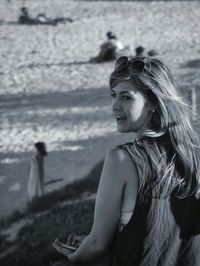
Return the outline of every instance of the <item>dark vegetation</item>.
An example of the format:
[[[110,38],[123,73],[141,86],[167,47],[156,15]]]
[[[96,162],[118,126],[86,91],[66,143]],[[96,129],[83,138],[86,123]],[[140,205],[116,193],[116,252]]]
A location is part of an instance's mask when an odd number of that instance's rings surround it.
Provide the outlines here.
[[[26,212],[15,212],[12,216],[8,217],[1,221],[1,231],[10,226],[14,222],[20,221],[20,219],[25,218],[31,219],[31,222],[22,227],[14,241],[12,242],[7,241],[6,236],[0,234],[0,248],[1,252],[7,252],[9,247],[11,251],[4,256],[0,258],[0,265],[7,266],[21,266],[25,265],[30,266],[42,266],[51,265],[60,260],[64,260],[66,266],[70,264],[52,248],[52,243],[56,237],[66,242],[66,236],[72,233],[83,234],[88,234],[91,228],[93,218],[94,200],[85,200],[73,203],[73,200],[80,198],[80,195],[86,192],[89,193],[95,193],[97,189],[100,175],[102,169],[103,161],[97,164],[85,178],[72,184],[65,186],[63,189],[54,191],[43,197],[34,200],[27,208]],[[65,200],[70,200],[73,204],[61,204],[67,201]]]

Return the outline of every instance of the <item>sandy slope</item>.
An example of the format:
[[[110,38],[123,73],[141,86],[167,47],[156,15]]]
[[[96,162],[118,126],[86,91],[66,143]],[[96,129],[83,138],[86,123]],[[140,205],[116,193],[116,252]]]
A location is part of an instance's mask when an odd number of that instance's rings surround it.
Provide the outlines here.
[[[112,63],[98,64],[88,64],[87,60],[98,52],[98,47],[104,39],[105,31],[112,30],[119,36],[124,44],[130,45],[133,52],[135,47],[141,44],[149,49],[155,48],[173,69],[179,84],[188,87],[192,84],[199,85],[199,72],[187,69],[180,68],[180,65],[198,57],[200,52],[199,40],[200,34],[198,25],[200,20],[200,5],[198,1],[188,2],[106,2],[35,0],[28,1],[29,12],[33,15],[44,12],[49,17],[55,18],[57,16],[70,17],[75,21],[71,23],[61,24],[55,27],[51,26],[24,26],[8,24],[17,20],[18,10],[26,2],[21,0],[17,1],[0,1],[0,17],[5,23],[0,26],[0,98],[0,123],[1,127],[0,136],[1,157],[0,180],[0,211],[1,215],[9,214],[15,208],[25,206],[26,202],[26,179],[28,159],[31,155],[33,142],[40,140],[45,141],[50,152],[46,162],[46,181],[63,177],[63,181],[46,187],[47,191],[84,176],[95,163],[104,156],[107,151],[116,144],[130,139],[130,135],[120,135],[115,132],[115,123],[111,115],[110,101],[108,87],[108,78],[113,66]]]

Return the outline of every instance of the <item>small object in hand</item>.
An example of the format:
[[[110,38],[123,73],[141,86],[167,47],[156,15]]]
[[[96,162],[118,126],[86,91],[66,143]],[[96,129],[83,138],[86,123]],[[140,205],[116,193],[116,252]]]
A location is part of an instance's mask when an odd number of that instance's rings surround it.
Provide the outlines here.
[[[74,251],[78,248],[77,247],[69,245],[65,243],[63,243],[59,241],[58,244],[63,247]]]

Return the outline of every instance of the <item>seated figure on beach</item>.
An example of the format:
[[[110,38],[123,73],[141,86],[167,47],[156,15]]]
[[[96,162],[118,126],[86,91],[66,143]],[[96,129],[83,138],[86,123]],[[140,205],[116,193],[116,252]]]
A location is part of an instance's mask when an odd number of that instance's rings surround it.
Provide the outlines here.
[[[135,56],[137,57],[141,57],[146,56],[145,53],[145,48],[143,46],[139,46],[135,48]],[[153,57],[158,55],[158,53],[156,49],[152,49],[147,52],[147,56]]]
[[[148,51],[147,55],[151,57],[157,56],[158,54],[157,50],[153,49],[152,49]]]
[[[22,7],[20,10],[20,15],[18,21],[20,24],[33,24],[35,21],[35,19],[31,18],[26,7]]]
[[[33,18],[29,15],[28,10],[26,7],[22,7],[20,10],[20,15],[18,21],[21,24],[25,24],[34,25],[38,24],[43,25],[56,25],[60,22],[66,22],[64,21],[72,22],[74,21],[70,18],[65,18],[61,17],[53,19],[49,18],[48,19],[44,13],[37,14],[36,18]]]
[[[145,52],[145,48],[143,46],[139,46],[135,48],[135,56],[138,57],[143,57]]]
[[[100,51],[98,55],[96,57],[92,57],[90,60],[90,62],[98,63],[103,62],[115,60],[117,58],[118,52],[119,52],[125,48],[121,42],[117,37],[115,34],[110,31],[106,33],[107,39],[100,47]]]

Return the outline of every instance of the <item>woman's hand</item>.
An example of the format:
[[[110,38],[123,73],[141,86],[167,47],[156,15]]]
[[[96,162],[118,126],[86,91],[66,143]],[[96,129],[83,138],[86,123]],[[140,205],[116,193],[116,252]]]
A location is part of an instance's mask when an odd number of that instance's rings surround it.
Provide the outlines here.
[[[67,240],[67,244],[71,246],[73,246],[77,248],[78,248],[83,241],[86,237],[86,235],[79,235],[77,236],[73,235],[69,235]]]
[[[66,245],[72,246],[73,247],[78,248],[84,239],[85,239],[86,235],[79,235],[77,236],[73,235],[69,235],[67,241]],[[57,251],[57,252],[63,255],[68,258],[71,253],[74,252],[74,251],[68,248],[62,246],[62,245],[58,239],[55,239],[54,244],[53,242],[53,246]]]
[[[53,242],[53,246],[57,251],[57,252],[63,255],[69,259],[70,254],[74,251],[72,250],[71,250],[62,246],[61,245],[58,239],[55,239],[54,244]]]

